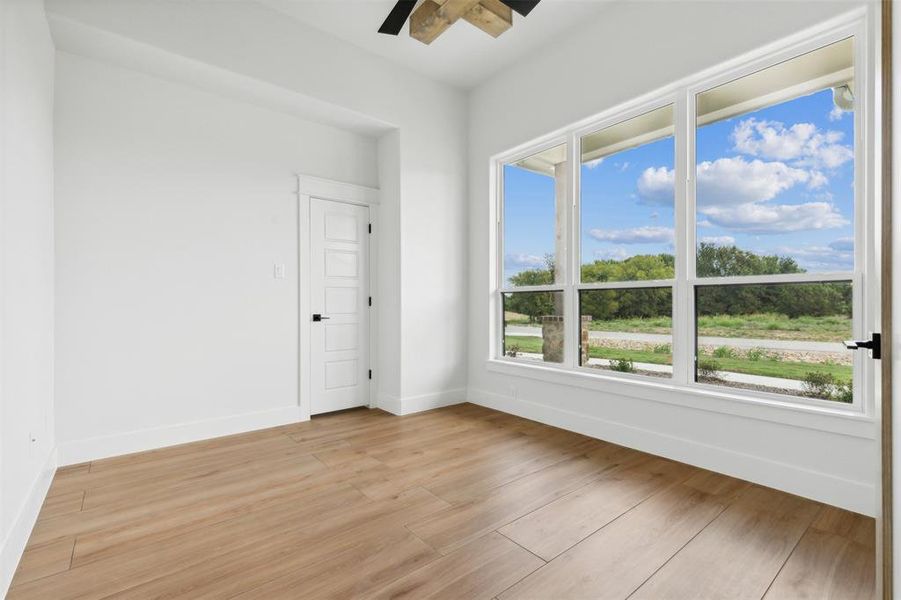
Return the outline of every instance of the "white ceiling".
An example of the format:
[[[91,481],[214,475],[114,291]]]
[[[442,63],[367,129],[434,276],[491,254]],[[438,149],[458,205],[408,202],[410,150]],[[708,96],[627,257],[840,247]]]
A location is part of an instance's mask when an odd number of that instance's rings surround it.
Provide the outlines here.
[[[409,37],[407,26],[398,37],[380,34],[377,30],[394,5],[396,0],[256,0],[267,6],[319,30],[324,31],[367,50],[440,81],[465,89],[474,87],[495,73],[523,58],[566,30],[595,17],[604,9],[608,0],[543,0],[526,19],[515,13],[513,27],[496,39],[462,20],[452,26],[429,46]]]

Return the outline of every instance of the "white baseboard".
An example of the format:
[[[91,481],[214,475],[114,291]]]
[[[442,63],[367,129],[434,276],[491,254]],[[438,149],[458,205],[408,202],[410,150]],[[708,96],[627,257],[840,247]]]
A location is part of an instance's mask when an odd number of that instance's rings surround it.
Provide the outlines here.
[[[5,597],[20,560],[39,514],[57,467],[57,451],[54,449],[32,485],[25,502],[16,516],[11,525],[10,529],[0,547],[0,597]]]
[[[376,408],[383,410],[398,416],[403,414],[401,401],[398,397],[383,393],[379,393],[378,395]]]
[[[59,443],[59,465],[68,465],[115,456],[197,441],[304,421],[300,407],[292,406],[283,408],[178,424],[162,427],[134,431],[74,441]]]
[[[603,419],[598,417],[484,391],[470,389],[467,397],[469,402],[614,443],[742,479],[866,515],[875,516],[876,488],[865,483],[841,478],[828,474],[727,449]]]
[[[467,394],[464,388],[445,391],[401,398],[381,393],[378,398],[378,408],[396,415],[405,415],[465,402]]]

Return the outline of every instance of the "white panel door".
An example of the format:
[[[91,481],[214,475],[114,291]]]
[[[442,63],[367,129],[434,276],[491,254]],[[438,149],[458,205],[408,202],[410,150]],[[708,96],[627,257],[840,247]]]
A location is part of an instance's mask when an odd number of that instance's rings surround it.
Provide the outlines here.
[[[311,202],[311,290],[311,414],[317,414],[361,406],[369,405],[369,208],[313,198]]]

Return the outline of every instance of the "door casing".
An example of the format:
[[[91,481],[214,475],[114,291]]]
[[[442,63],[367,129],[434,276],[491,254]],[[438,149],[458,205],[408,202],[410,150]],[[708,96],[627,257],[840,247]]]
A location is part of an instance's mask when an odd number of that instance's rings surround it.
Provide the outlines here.
[[[380,196],[377,188],[368,187],[299,174],[297,178],[298,232],[298,358],[299,362],[298,377],[298,403],[302,420],[309,420],[311,415],[311,307],[311,251],[310,244],[311,234],[310,208],[312,198],[365,206],[369,208],[371,228],[370,239],[369,266],[370,272],[369,283],[372,305],[369,309],[369,357],[372,374],[369,391],[369,408],[376,406],[378,383],[377,363],[379,298],[377,294],[378,234],[378,209]]]

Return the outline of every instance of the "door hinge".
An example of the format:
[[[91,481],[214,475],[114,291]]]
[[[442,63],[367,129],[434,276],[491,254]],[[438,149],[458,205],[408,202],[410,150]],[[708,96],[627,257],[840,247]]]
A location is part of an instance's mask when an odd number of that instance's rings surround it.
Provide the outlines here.
[[[372,370],[370,369],[368,373],[368,377],[371,381],[372,377]]]
[[[368,304],[371,308],[372,304],[372,298],[370,295],[368,298]]]
[[[368,225],[368,233],[372,234],[372,225],[370,222]]]

